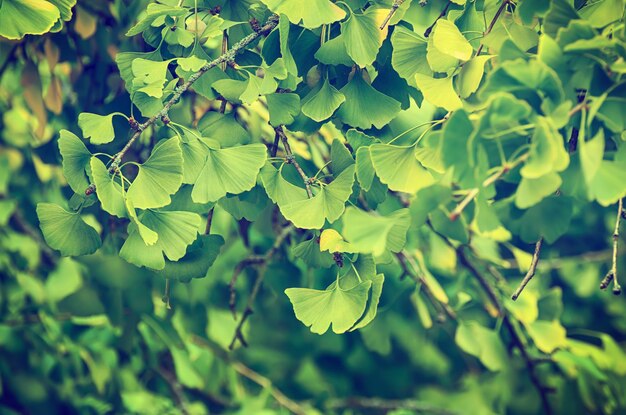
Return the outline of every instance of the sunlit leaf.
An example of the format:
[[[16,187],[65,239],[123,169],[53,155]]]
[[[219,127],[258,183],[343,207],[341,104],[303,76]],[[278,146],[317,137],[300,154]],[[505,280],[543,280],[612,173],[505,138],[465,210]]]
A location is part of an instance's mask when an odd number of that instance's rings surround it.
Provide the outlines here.
[[[37,206],[37,215],[39,219],[41,229],[47,244],[51,247],[60,251],[63,256],[78,256],[94,253],[101,245],[101,240],[97,231],[83,220],[79,213],[72,213],[68,212],[59,206],[51,203],[39,203]]]

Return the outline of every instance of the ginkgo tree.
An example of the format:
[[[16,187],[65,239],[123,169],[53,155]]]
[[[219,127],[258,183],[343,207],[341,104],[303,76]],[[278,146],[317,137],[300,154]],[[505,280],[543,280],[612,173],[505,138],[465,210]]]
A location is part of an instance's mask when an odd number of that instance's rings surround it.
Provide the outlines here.
[[[0,401],[2,409],[39,411],[48,399],[77,411],[148,413],[271,412],[276,403],[294,413],[343,413],[375,409],[464,413],[469,404],[479,413],[561,413],[576,412],[619,413],[624,410],[625,363],[623,301],[596,288],[621,294],[621,230],[626,192],[626,25],[624,0],[337,0],[168,0],[82,4],[69,0],[0,1],[0,50],[0,97],[3,111],[0,187],[0,222],[10,228],[0,233],[0,270],[21,290],[5,306],[10,318],[0,324],[0,343],[19,353],[13,321],[33,304],[49,345],[61,338],[93,380],[95,393],[82,400],[37,380],[40,390],[27,394],[22,387],[32,374],[7,382],[12,398]],[[270,349],[279,342],[266,332],[286,327],[296,348],[321,344],[358,374],[367,353],[393,357],[392,346],[404,349],[415,367],[451,378],[435,387],[366,393],[382,400],[344,400],[346,388],[297,386],[294,401],[271,384],[291,372],[302,386],[329,376],[320,362],[308,357],[263,376],[226,354],[233,350],[256,363],[255,346]],[[268,390],[268,396],[239,396],[228,369]],[[66,314],[75,326],[90,327],[83,338],[57,320]],[[50,364],[49,375],[66,378],[67,366]],[[596,302],[576,321],[582,297]],[[151,370],[161,377],[172,393],[151,382]],[[149,363],[126,363],[139,349]],[[12,364],[1,359],[0,374],[8,376]],[[359,342],[353,354],[346,341]],[[420,400],[386,401],[388,397]]]

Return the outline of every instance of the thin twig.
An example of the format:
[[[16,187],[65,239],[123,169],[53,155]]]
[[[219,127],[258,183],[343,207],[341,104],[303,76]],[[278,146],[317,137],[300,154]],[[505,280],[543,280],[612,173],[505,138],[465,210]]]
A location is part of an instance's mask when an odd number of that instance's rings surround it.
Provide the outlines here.
[[[459,261],[472,275],[477,281],[489,298],[490,301],[499,312],[504,326],[510,335],[513,346],[518,349],[525,363],[529,377],[540,396],[544,414],[551,415],[552,409],[547,394],[553,391],[553,389],[542,384],[535,370],[535,362],[531,357],[521,336],[493,288],[483,276],[469,260],[463,251],[462,247],[458,247],[456,251]]]
[[[483,36],[483,38],[489,34],[492,30],[495,25],[495,24],[509,2],[509,0],[503,0],[502,4],[500,6],[496,12],[487,29]],[[484,45],[481,40],[481,45],[480,43],[478,50],[477,48],[476,56],[480,55],[483,49]]]
[[[186,415],[190,414],[187,408],[188,403],[184,393],[183,387],[181,385],[178,381],[175,375],[168,371],[162,368],[158,368],[157,372],[165,381],[169,387],[179,410],[181,414]]]
[[[328,409],[334,409],[373,410],[377,412],[385,413],[396,410],[405,410],[413,412],[440,415],[455,415],[459,412],[452,412],[445,409],[435,407],[428,403],[422,402],[415,400],[387,400],[378,398],[356,397],[351,397],[344,399],[335,399],[331,400],[327,403]]]
[[[449,0],[448,1],[445,6],[441,12],[430,26],[426,29],[424,33],[424,37],[428,38],[432,31],[437,21],[445,16],[452,2]]]
[[[255,383],[262,388],[267,390],[277,403],[288,410],[297,415],[305,415],[310,412],[299,403],[291,399],[284,393],[274,385],[270,379],[262,375],[250,368],[240,361],[233,359],[231,354],[227,354],[224,350],[215,344],[208,340],[195,335],[191,335],[191,341],[197,345],[209,349],[216,356],[225,362],[239,374]]]
[[[289,144],[288,139],[284,131],[282,126],[279,126],[274,129],[276,134],[282,142],[285,150],[287,163],[293,164],[299,174],[304,182],[308,198],[312,198],[313,196],[309,178],[299,164],[296,159],[293,153]]]
[[[229,350],[233,350],[238,340],[244,347],[247,345],[242,332],[244,324],[247,319],[253,312],[252,307],[261,287],[264,277],[265,267],[277,252],[282,244],[294,229],[293,224],[285,227],[277,237],[272,247],[262,256],[255,255],[242,260],[236,267],[229,285],[230,291],[230,304],[231,310],[236,319],[235,309],[236,303],[235,284],[239,275],[245,267],[252,265],[262,265],[262,269],[260,269],[256,280],[243,313],[236,327],[233,337],[229,346]]]
[[[527,272],[522,281],[511,297],[515,302],[526,286],[534,276],[536,272],[539,261],[539,257],[541,250],[543,242],[543,238],[540,238],[536,243],[530,266]]]
[[[409,255],[404,251],[395,254],[405,274],[410,276],[414,281],[421,284],[427,297],[433,306],[439,311],[439,307],[442,312],[446,314],[450,319],[454,320],[457,318],[455,312],[449,305],[438,300],[434,294],[432,289],[426,280],[421,270],[410,255]]]
[[[390,20],[396,12],[399,7],[403,4],[405,0],[394,0],[394,1],[388,14],[378,29],[382,30],[385,28]]]
[[[205,73],[209,70],[223,63],[227,63],[233,61],[236,55],[240,52],[247,46],[261,36],[268,33],[278,25],[278,15],[272,15],[262,27],[260,31],[251,33],[232,46],[232,48],[212,61],[204,65],[200,70],[189,76],[186,82],[176,88],[174,93],[159,112],[155,114],[142,124],[137,124],[134,129],[135,130],[126,144],[113,158],[110,167],[110,171],[116,171],[123,157],[132,145],[146,128],[150,126],[160,119],[167,119],[168,113],[172,106],[178,102],[183,94]]]
[[[204,233],[205,235],[209,235],[211,230],[212,222],[214,214],[214,206],[210,208],[207,214],[207,222],[205,227],[205,231]]]
[[[493,184],[502,178],[507,173],[518,165],[526,160],[530,155],[527,153],[520,157],[510,164],[504,164],[499,171],[494,174],[483,181],[481,188],[477,188],[471,189],[465,197],[455,208],[449,215],[449,221],[456,221],[466,207],[476,198],[482,188],[485,188]]]
[[[619,199],[614,231],[612,235],[613,246],[612,257],[612,266],[601,282],[600,287],[602,289],[606,289],[613,280],[613,294],[620,295],[622,290],[618,280],[617,266],[618,252],[619,230],[622,218],[624,213],[623,206],[623,199]]]

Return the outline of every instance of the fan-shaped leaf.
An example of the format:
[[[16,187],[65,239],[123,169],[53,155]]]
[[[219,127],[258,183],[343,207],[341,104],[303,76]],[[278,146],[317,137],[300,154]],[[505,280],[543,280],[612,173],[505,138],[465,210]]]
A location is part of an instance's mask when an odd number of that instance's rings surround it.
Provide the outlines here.
[[[115,216],[122,218],[127,217],[127,212],[121,186],[115,181],[114,177],[110,175],[105,165],[96,157],[92,157],[90,164],[93,183],[96,187],[96,193],[103,210]]]
[[[328,0],[311,0],[304,5],[300,0],[261,0],[271,11],[277,14],[285,14],[293,24],[298,24],[302,21],[303,26],[307,28],[316,28],[324,24],[329,24],[344,18],[346,13],[343,9]]]
[[[66,130],[61,130],[58,142],[60,152],[63,160],[62,167],[64,175],[69,185],[75,193],[83,194],[85,189],[90,185],[86,172],[90,162],[91,154],[86,147],[78,137],[72,133]]]
[[[327,77],[320,87],[311,91],[302,101],[302,113],[314,120],[320,122],[330,117],[345,100],[345,96],[333,86],[332,86],[329,81]]]
[[[382,31],[379,27],[388,12],[387,10],[368,8],[366,12],[362,14],[354,13],[341,25],[342,34],[343,35],[347,53],[358,66],[364,67],[373,63],[376,58],[378,51],[387,35],[387,25]]]
[[[440,78],[433,78],[429,76],[417,73],[415,76],[415,80],[418,88],[424,96],[424,99],[436,106],[442,107],[448,111],[453,111],[462,107],[462,103],[455,91],[452,84],[452,77]]]
[[[50,31],[61,16],[59,9],[49,2],[42,0],[3,0],[0,4],[0,35],[9,39],[20,39],[27,34],[42,34]]]
[[[165,206],[171,202],[170,195],[176,192],[182,183],[183,177],[183,160],[182,151],[177,136],[160,142],[156,145],[147,161],[139,166],[139,171],[135,179],[128,190],[128,198],[131,199],[135,207],[141,209],[156,208]]]
[[[51,203],[39,203],[37,206],[37,214],[40,222],[40,226],[47,244],[54,249],[59,250],[63,256],[76,256],[94,253],[101,245],[101,240],[97,231],[92,227],[83,221],[79,213],[74,213],[68,212],[59,206]]]
[[[412,146],[398,146],[383,144],[375,144],[370,147],[370,152],[373,165],[376,172],[382,183],[387,184],[392,190],[410,193],[414,193],[418,190],[428,186],[434,182],[432,175],[419,163],[415,156],[415,148]]]

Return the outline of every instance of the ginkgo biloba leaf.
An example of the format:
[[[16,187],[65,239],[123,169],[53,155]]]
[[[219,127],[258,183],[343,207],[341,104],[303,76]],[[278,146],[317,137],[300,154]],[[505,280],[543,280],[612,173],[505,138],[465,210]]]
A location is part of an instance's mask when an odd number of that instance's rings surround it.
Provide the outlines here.
[[[262,169],[260,175],[263,185],[270,199],[280,207],[297,200],[302,200],[307,198],[306,190],[291,183],[282,177],[281,170],[275,168],[268,162]]]
[[[429,76],[417,73],[414,78],[418,88],[424,96],[425,100],[436,106],[442,107],[448,111],[454,111],[462,107],[462,102],[453,88],[452,77],[440,78],[433,78]]]
[[[218,141],[222,147],[233,147],[238,145],[247,144],[251,141],[250,135],[235,118],[233,113],[229,114],[222,114],[218,112],[209,112],[202,117],[198,123],[198,129],[204,137]]]
[[[350,166],[355,164],[355,162],[350,151],[339,139],[334,139],[331,145],[331,149],[330,154],[331,162],[330,166],[334,174],[339,174],[343,171]]]
[[[505,369],[509,365],[509,361],[505,347],[497,332],[482,326],[476,322],[470,321],[471,322],[461,323],[457,329],[455,340],[457,344],[463,351],[476,357],[491,371],[497,371]]]
[[[342,222],[343,226],[342,230],[343,234],[350,243],[353,252],[370,253],[376,256],[382,255],[387,250],[394,252],[399,252],[403,248],[406,241],[406,234],[410,225],[411,220],[408,209],[401,209],[388,216],[383,216],[371,214],[354,207],[348,207],[342,218]]]
[[[257,175],[265,163],[267,155],[266,147],[262,144],[252,144],[244,146],[218,149],[208,149],[208,154],[204,166],[199,174],[192,191],[192,199],[197,203],[205,203],[218,200],[228,193],[237,194],[250,190],[256,183]]]
[[[370,153],[373,165],[377,175],[380,179],[382,183],[386,184],[392,190],[408,193],[414,193],[418,190],[428,186],[434,182],[432,175],[424,168],[416,158],[414,146],[398,146],[383,144],[375,144],[370,147]]]
[[[133,90],[143,92],[152,97],[157,98],[161,98],[163,95],[163,88],[167,79],[167,69],[170,61],[154,61],[141,58],[135,58],[132,62],[131,69],[132,67],[133,80],[132,82]]]
[[[311,267],[317,268],[321,267],[328,268],[335,263],[332,256],[327,252],[321,252],[320,243],[315,235],[313,238],[302,242],[295,246],[292,251],[295,258],[299,258],[306,264]]]
[[[340,334],[346,332],[354,325],[363,314],[367,304],[368,294],[372,281],[364,281],[348,290],[341,289],[340,283],[334,285],[333,289],[321,290],[302,288],[288,288],[285,292],[292,304],[297,319],[310,328],[311,332],[318,334],[324,334],[332,324],[333,333]]]
[[[59,9],[49,2],[44,0],[3,0],[0,4],[0,35],[9,39],[20,39],[27,34],[42,34],[48,32],[61,17]]]
[[[202,143],[199,139],[192,137],[180,142],[183,161],[183,178],[182,183],[187,184],[194,184],[204,165],[208,152],[206,145]]]
[[[494,56],[491,55],[481,55],[471,59],[463,65],[456,79],[456,83],[459,93],[462,98],[467,98],[477,90],[484,74],[485,63]]]
[[[605,146],[604,130],[600,129],[596,135],[596,136],[589,140],[587,140],[583,137],[579,138],[578,147],[582,172],[586,185],[592,189],[591,185],[596,174],[602,163]]]
[[[438,19],[434,27],[431,35],[435,46],[440,51],[460,60],[465,61],[469,60],[472,57],[473,49],[471,45],[461,33],[456,25],[452,21],[445,19]]]
[[[270,119],[270,124],[273,126],[288,125],[294,122],[295,118],[300,112],[300,99],[298,95],[294,93],[274,93],[266,96],[267,103]]]
[[[92,155],[78,137],[72,133],[66,130],[61,130],[58,142],[60,152],[63,160],[62,165],[63,173],[69,185],[74,192],[81,194],[85,192],[85,189],[90,185],[86,172],[89,165]]]
[[[525,326],[529,335],[538,349],[544,353],[548,354],[553,353],[556,349],[567,346],[567,337],[565,329],[558,320],[548,321],[542,320],[538,320],[526,325]]]
[[[122,218],[127,217],[127,212],[122,191],[120,184],[116,182],[114,176],[110,175],[108,170],[102,161],[96,157],[92,157],[90,164],[93,183],[96,187],[96,193],[103,210],[115,216]]]
[[[154,245],[158,240],[158,234],[153,230],[149,228],[139,220],[135,207],[133,205],[131,199],[125,199],[125,204],[128,215],[129,218],[141,238],[146,245]]]
[[[224,245],[224,240],[222,236],[218,235],[200,235],[192,244],[188,246],[185,256],[176,261],[166,261],[165,267],[156,273],[166,278],[177,279],[184,282],[188,281],[194,278],[204,278],[208,270],[214,262],[218,255],[222,246]]]
[[[185,255],[187,246],[196,239],[201,221],[201,217],[197,214],[191,212],[171,211],[158,211],[148,210],[139,215],[139,221],[159,235],[156,243],[147,246],[140,235],[136,224],[132,222],[129,224],[128,237],[120,251],[120,256],[129,262],[137,266],[144,266],[159,270],[165,268],[165,261],[163,254],[171,261],[177,261]]]
[[[396,26],[391,37],[391,42],[393,46],[392,57],[392,66],[401,77],[407,80],[412,80],[415,73],[421,73],[429,76],[432,72],[426,60],[427,48],[427,41],[417,34],[402,26]]]
[[[202,68],[203,66],[207,64],[207,61],[192,55],[186,58],[178,58],[176,61],[183,71],[190,72],[196,72]]]
[[[560,172],[566,169],[569,163],[569,156],[564,146],[564,142],[563,138],[556,128],[552,125],[548,119],[537,116],[535,130],[531,140],[530,155],[528,160],[522,168],[520,172],[522,176],[531,179],[540,177],[550,172]]]
[[[332,87],[327,77],[319,88],[312,90],[302,101],[302,113],[314,120],[320,122],[330,117],[339,107],[345,100],[345,96],[333,86]]]
[[[453,56],[447,54],[436,47],[432,35],[428,39],[426,59],[430,68],[433,72],[445,73],[452,76],[462,62]]]
[[[78,117],[78,124],[82,131],[85,138],[91,138],[91,144],[105,144],[111,142],[115,136],[115,132],[113,126],[113,117],[116,115],[122,115],[118,113],[114,113],[102,116],[97,114],[89,113],[81,113]]]
[[[322,251],[326,251],[330,253],[338,252],[349,253],[355,253],[357,252],[350,243],[345,240],[342,235],[338,233],[335,229],[324,229],[320,236],[319,241],[319,249]]]
[[[363,79],[361,73],[355,73],[351,81],[343,87],[340,91],[345,97],[345,102],[342,103],[337,112],[337,116],[348,125],[364,129],[368,129],[374,126],[379,129],[382,128],[397,115],[400,110],[400,103],[394,99],[378,91]]]
[[[601,206],[608,206],[615,203],[620,199],[626,197],[626,180],[623,179],[626,168],[626,163],[620,163],[613,161],[603,160],[600,165],[589,187],[592,194]]]
[[[355,167],[353,165],[348,167],[340,174],[328,185],[322,185],[319,191],[313,198],[296,201],[291,201],[280,207],[281,213],[297,227],[305,229],[317,229],[322,228],[326,220],[331,223],[338,219],[344,211],[345,204],[352,192],[352,186],[354,179]]]
[[[371,159],[370,150],[370,146],[362,146],[357,149],[356,154],[356,175],[360,185],[363,190],[368,191],[371,187],[376,173]]]
[[[134,36],[147,30],[155,24],[159,26],[163,25],[166,16],[171,18],[176,17],[182,17],[188,13],[187,9],[180,7],[172,7],[164,4],[152,3],[147,6],[145,15],[132,27],[127,31],[126,36]]]
[[[328,0],[310,0],[306,5],[302,4],[300,0],[261,0],[271,11],[279,15],[284,13],[293,24],[299,25],[301,21],[304,27],[311,29],[316,28],[324,24],[329,24],[344,18],[346,14],[343,9]]]
[[[373,277],[369,280],[372,282],[372,291],[369,297],[364,314],[350,330],[353,331],[362,328],[366,326],[373,321],[376,316],[378,308],[379,301],[382,293],[382,289],[384,281],[384,274],[378,274]]]
[[[519,235],[525,242],[532,243],[543,237],[547,243],[553,243],[568,230],[573,212],[572,200],[563,196],[551,196],[544,199],[539,203],[527,209],[519,222]]]
[[[387,10],[372,8],[368,8],[363,14],[352,13],[348,19],[340,25],[345,44],[347,53],[358,66],[364,67],[373,63],[376,58],[378,51],[387,35],[387,25],[383,30],[379,29],[381,24],[388,12]]]
[[[79,213],[68,212],[60,206],[49,203],[39,203],[36,208],[40,224],[41,229],[47,244],[54,249],[59,250],[63,256],[76,256],[90,254],[94,253],[101,245],[101,240],[97,231],[92,227],[83,221]]]
[[[183,159],[181,147],[178,138],[174,137],[160,142],[155,146],[150,156],[145,163],[138,165],[139,170],[135,179],[129,188],[127,196],[133,203],[136,208],[145,209],[163,207],[170,203],[171,200],[170,195],[176,192],[182,183],[183,177]]]
[[[531,178],[523,177],[515,194],[515,202],[518,208],[525,209],[530,207],[538,203],[543,199],[555,193],[561,185],[562,181],[559,175],[554,172],[550,172],[537,178]]]
[[[353,65],[353,61],[348,54],[346,46],[345,37],[341,34],[323,43],[315,53],[314,57],[321,63],[329,65],[343,65],[349,67]]]

